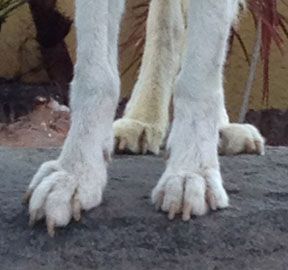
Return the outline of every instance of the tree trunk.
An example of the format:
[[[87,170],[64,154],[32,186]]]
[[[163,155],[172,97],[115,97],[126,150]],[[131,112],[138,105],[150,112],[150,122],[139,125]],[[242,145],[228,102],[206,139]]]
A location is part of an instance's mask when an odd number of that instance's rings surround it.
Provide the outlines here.
[[[69,93],[69,84],[73,76],[73,65],[64,40],[67,35],[70,31],[72,21],[56,10],[56,4],[57,0],[30,0],[28,1],[35,25],[37,33],[37,40],[39,44],[45,68],[51,81],[60,87],[64,104],[68,105]]]

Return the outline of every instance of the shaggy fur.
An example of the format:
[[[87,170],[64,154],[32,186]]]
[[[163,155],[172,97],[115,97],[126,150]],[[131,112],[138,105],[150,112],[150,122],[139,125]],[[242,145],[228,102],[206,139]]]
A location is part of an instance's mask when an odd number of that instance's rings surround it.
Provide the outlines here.
[[[122,142],[120,150],[126,149],[134,153],[143,153],[150,152],[158,154],[166,135],[169,124],[169,106],[175,87],[175,83],[177,75],[181,66],[181,58],[185,49],[185,40],[187,37],[187,21],[188,1],[159,0],[151,2],[147,24],[146,44],[144,50],[144,54],[138,80],[135,86],[130,100],[128,104],[123,118],[116,121],[113,126],[115,135],[118,141]],[[219,145],[219,152],[224,155],[245,153],[264,154],[264,140],[257,129],[250,125],[241,125],[229,124],[229,119],[224,103],[222,107],[221,125],[221,133],[225,138]],[[235,14],[234,24],[238,17]],[[244,5],[244,0],[238,3]],[[237,13],[238,6],[236,5],[236,9],[235,13]],[[247,149],[247,143],[251,146]]]
[[[113,125],[122,148],[129,147],[136,152],[144,148],[157,153],[167,129],[168,117],[168,107],[174,87],[174,119],[167,145],[170,154],[165,171],[152,193],[152,201],[159,208],[168,213],[169,218],[173,219],[176,213],[181,213],[183,220],[189,220],[192,215],[204,215],[209,208],[213,210],[228,207],[228,197],[222,183],[217,152],[219,129],[223,135],[222,144],[229,143],[230,137],[237,136],[232,125],[227,133],[225,127],[229,126],[223,98],[223,71],[230,28],[238,10],[238,0],[152,0],[148,26],[147,41],[143,63],[139,79],[135,87],[135,92],[127,109],[125,117]],[[113,146],[113,138],[112,125],[119,94],[119,77],[117,69],[117,48],[119,25],[124,6],[124,0],[76,0],[76,20],[78,44],[74,79],[71,86],[72,125],[62,151],[58,159],[43,164],[31,181],[26,198],[30,198],[29,209],[31,225],[45,216],[49,235],[54,236],[54,227],[67,225],[72,217],[79,221],[82,210],[88,210],[100,204],[107,177],[107,166]],[[136,142],[144,133],[145,145],[139,146]]]

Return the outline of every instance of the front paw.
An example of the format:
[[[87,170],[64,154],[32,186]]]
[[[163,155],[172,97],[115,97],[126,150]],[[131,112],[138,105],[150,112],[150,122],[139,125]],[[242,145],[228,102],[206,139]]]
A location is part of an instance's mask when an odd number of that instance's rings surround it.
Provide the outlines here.
[[[219,154],[224,155],[250,154],[254,154],[263,155],[265,154],[265,139],[261,135],[259,131],[253,126],[249,124],[239,124],[233,123],[223,127],[220,130],[220,138],[218,150],[219,150]]]
[[[159,181],[157,185],[152,192],[152,202],[155,204],[156,208],[168,213],[169,219],[174,219],[176,214],[182,214],[182,219],[185,221],[189,221],[192,215],[199,216],[206,214],[209,208],[215,210],[228,207],[229,203],[228,196],[222,184],[222,179],[219,170],[215,169],[203,169],[195,172],[180,173],[166,172]]]
[[[159,125],[155,125],[142,122],[134,119],[122,118],[123,119],[116,120],[113,125],[114,134],[116,142],[115,146],[116,150],[125,151],[129,151],[136,154],[146,154],[148,151],[154,154],[158,154],[162,143],[164,139],[166,132],[165,128],[164,128]]]
[[[88,210],[97,206],[101,203],[103,190],[106,182],[106,170],[105,165],[95,170],[87,165],[81,164],[78,163],[75,167],[77,167],[77,171],[67,171],[58,160],[54,161],[50,161],[43,164],[33,178],[23,200],[29,204],[30,226],[42,218],[46,218],[47,229],[50,236],[53,237],[55,233],[55,227],[62,227],[67,225],[73,216],[77,222],[81,217],[81,210]]]

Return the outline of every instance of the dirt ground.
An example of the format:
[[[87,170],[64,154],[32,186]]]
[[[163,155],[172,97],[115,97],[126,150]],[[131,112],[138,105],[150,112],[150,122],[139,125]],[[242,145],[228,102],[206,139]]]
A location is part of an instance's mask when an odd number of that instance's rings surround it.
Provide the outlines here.
[[[69,109],[64,107],[64,111],[59,108],[59,104],[54,101],[53,102],[37,105],[33,111],[26,115],[18,118],[15,122],[8,124],[0,124],[0,145],[12,147],[20,147],[45,148],[62,146],[70,126],[70,115],[68,111]],[[260,131],[265,138],[268,145],[277,146],[288,146],[288,111],[272,110],[265,111],[250,111],[247,115],[247,122],[254,124]],[[121,116],[128,100],[123,100],[119,105],[117,116]]]
[[[57,147],[62,145],[69,129],[69,109],[60,105],[63,100],[59,88],[51,84],[43,85],[24,84],[17,82],[8,82],[0,78],[0,145],[14,147],[29,147],[38,148]],[[255,125],[266,139],[267,144],[275,146],[284,145],[288,146],[288,110],[267,109],[262,111],[249,111],[246,118],[247,122]],[[116,113],[117,118],[121,117],[128,101],[128,98],[122,98]]]
[[[16,122],[9,124],[0,124],[0,145],[4,146],[15,147],[33,147],[37,148],[58,147],[62,145],[69,129],[70,119],[69,112],[57,111],[53,110],[48,104],[38,105],[34,111],[25,116],[20,117]]]
[[[9,81],[0,78],[0,146],[42,148],[57,147],[62,146],[70,126],[70,115],[68,107],[61,105],[63,100],[60,89],[52,84],[40,85],[26,84],[19,82]],[[118,119],[122,115],[128,100],[127,98],[122,98],[117,109],[116,116]]]
[[[21,198],[32,176],[41,162],[57,157],[59,150],[0,148],[0,170],[1,178],[0,201],[0,254],[1,270],[49,270],[53,269],[70,270],[145,270],[149,269],[162,270],[172,269],[179,270],[286,270],[288,263],[288,161],[288,148],[268,148],[266,156],[251,156],[221,157],[222,170],[226,188],[230,196],[231,207],[226,210],[211,213],[204,217],[194,219],[187,223],[182,223],[179,218],[171,223],[164,214],[155,211],[150,201],[150,193],[164,169],[164,163],[161,158],[149,156],[143,157],[117,156],[109,170],[110,179],[104,195],[104,201],[100,207],[84,214],[81,222],[71,224],[64,229],[58,229],[55,238],[51,239],[47,234],[44,224],[40,222],[32,230],[28,225],[27,208],[21,205]]]

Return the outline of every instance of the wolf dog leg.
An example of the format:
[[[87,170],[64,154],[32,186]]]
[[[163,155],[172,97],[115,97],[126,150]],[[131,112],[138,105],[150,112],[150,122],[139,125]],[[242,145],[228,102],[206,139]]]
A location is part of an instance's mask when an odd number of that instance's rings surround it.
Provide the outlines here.
[[[265,140],[262,136],[257,128],[250,124],[230,123],[229,118],[227,114],[224,102],[223,101],[222,118],[219,133],[220,131],[220,138],[218,147],[218,151],[220,155],[227,155],[248,154],[252,154],[265,155]]]
[[[189,0],[188,15],[188,32],[186,53],[183,58],[182,68],[174,96],[174,120],[167,145],[168,157],[166,169],[152,193],[152,200],[156,207],[167,213],[170,219],[174,218],[177,213],[181,213],[183,220],[189,220],[192,215],[204,215],[208,209],[216,210],[227,207],[229,203],[227,194],[223,186],[217,154],[218,133],[221,122],[221,118],[223,98],[223,67],[225,62],[227,47],[227,43],[232,23],[238,9],[238,0]]]
[[[169,106],[176,75],[179,71],[180,65],[180,60],[184,38],[185,26],[183,0],[152,0],[150,4],[147,26],[146,42],[139,77],[133,91],[132,96],[128,104],[123,118],[116,121],[113,125],[116,139],[119,141],[118,148],[129,150],[135,153],[142,153],[151,152],[157,154],[166,134],[169,122]]]
[[[29,185],[26,197],[29,203],[30,224],[34,223],[40,219],[46,218],[48,233],[53,237],[55,226],[66,226],[73,216],[78,221],[81,216],[81,210],[88,210],[99,205],[102,199],[102,195],[107,179],[106,166],[113,147],[112,125],[119,95],[119,81],[117,69],[117,45],[119,24],[125,1],[119,0],[104,1],[100,0],[76,0],[76,24],[78,45],[77,50],[77,61],[74,71],[74,77],[71,87],[71,99],[72,121],[70,130],[62,151],[57,160],[46,162],[41,166]]]

